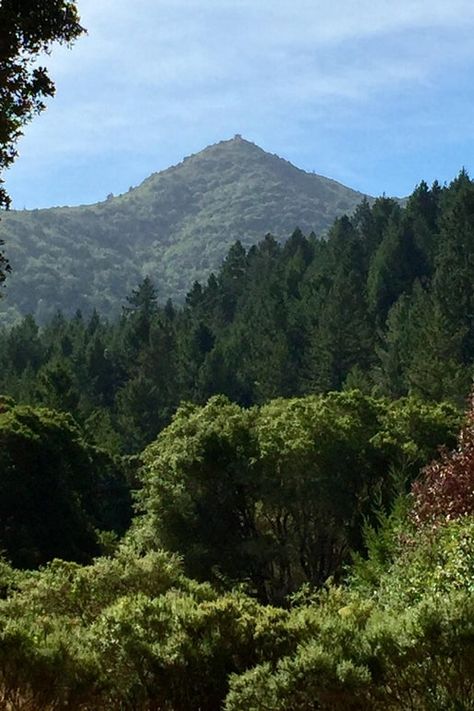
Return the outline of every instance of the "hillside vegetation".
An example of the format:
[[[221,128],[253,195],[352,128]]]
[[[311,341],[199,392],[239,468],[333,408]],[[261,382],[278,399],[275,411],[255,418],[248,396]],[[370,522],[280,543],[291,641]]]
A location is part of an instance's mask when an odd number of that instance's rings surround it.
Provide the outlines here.
[[[59,313],[42,328],[29,316],[11,329],[0,330],[0,389],[22,403],[57,408],[71,412],[98,443],[115,451],[135,453],[155,438],[183,400],[203,404],[211,396],[221,394],[246,407],[280,397],[292,397],[356,387],[369,394],[397,397],[413,394],[430,401],[448,400],[463,408],[471,384],[474,362],[474,265],[474,182],[463,172],[447,187],[420,185],[409,198],[405,207],[386,197],[360,204],[352,216],[337,219],[323,242],[296,230],[283,246],[270,236],[248,249],[238,242],[230,248],[221,268],[203,284],[195,283],[181,306],[160,302],[152,280],[146,277],[128,297],[122,294],[124,307],[120,318],[107,322],[97,313],[87,316],[77,313],[70,320]]]
[[[360,507],[376,504],[377,479],[385,488],[390,458],[395,466],[400,453],[417,450],[421,456],[435,430],[442,442],[451,427],[449,410],[434,405],[425,410],[427,429],[419,428],[414,441],[406,428],[420,407],[415,403],[390,405],[353,393],[296,402],[278,402],[249,414],[221,399],[178,415],[171,427],[144,453],[144,466],[139,472],[141,516],[115,551],[83,565],[56,559],[38,571],[21,571],[0,560],[0,698],[3,708],[25,711],[73,708],[82,711],[196,711],[432,711],[436,709],[472,711],[474,707],[473,500],[474,413],[471,409],[456,448],[426,468],[409,495],[386,501],[391,513],[383,511],[361,530]],[[346,536],[353,541],[357,525],[365,545],[341,586],[331,579],[311,585],[307,571],[319,562],[334,564]],[[296,594],[281,598],[288,589],[288,570],[305,583]],[[173,541],[183,544],[185,568],[173,552]],[[185,573],[195,565],[203,582],[192,581]],[[258,431],[254,439],[251,418],[258,419]],[[261,573],[267,574],[263,588],[258,584]],[[396,421],[397,433],[386,427]]]
[[[117,314],[122,297],[147,275],[153,275],[160,296],[181,300],[194,281],[206,279],[211,270],[218,268],[230,245],[239,238],[246,247],[254,244],[268,231],[279,239],[286,239],[298,224],[305,233],[325,231],[337,216],[353,210],[364,196],[332,180],[300,170],[281,158],[267,153],[252,143],[238,137],[209,147],[175,166],[151,176],[138,187],[125,194],[94,205],[11,212],[1,217],[0,234],[13,270],[5,297],[0,304],[2,322],[11,322],[20,314],[31,313],[42,323],[59,308],[70,314],[79,308],[89,313],[94,306],[105,316]]]
[[[40,327],[30,315],[0,333],[0,436],[0,610],[0,707],[25,711],[73,708],[79,711],[433,711],[474,711],[474,684],[474,407],[462,418],[474,367],[474,182],[463,172],[448,186],[420,184],[404,206],[388,198],[362,202],[350,217],[337,218],[323,241],[296,230],[283,245],[268,234],[257,246],[232,245],[220,269],[202,284],[195,282],[182,305],[161,301],[148,276],[126,297],[120,318],[108,320],[97,314],[56,315]]]
[[[10,214],[3,232],[10,244],[17,281],[6,302],[5,320],[14,320],[23,308],[34,313],[0,327],[0,709],[4,711],[474,711],[474,183],[464,170],[450,185],[421,183],[406,202],[361,197],[328,180],[308,175],[236,136],[100,205]],[[35,58],[52,40],[73,40],[83,29],[78,26],[74,2],[0,0],[0,204],[8,205],[1,172],[15,157],[15,143],[24,124],[55,89]],[[0,285],[9,267],[0,249]]]

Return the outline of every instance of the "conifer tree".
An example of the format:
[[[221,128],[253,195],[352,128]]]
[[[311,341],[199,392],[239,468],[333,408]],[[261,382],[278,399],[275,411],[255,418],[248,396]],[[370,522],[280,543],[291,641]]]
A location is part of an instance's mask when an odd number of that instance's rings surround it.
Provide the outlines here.
[[[227,325],[233,321],[238,304],[239,298],[245,289],[248,263],[246,251],[239,240],[230,249],[219,271],[218,282],[220,288],[219,311],[218,318],[219,324]]]
[[[446,323],[447,337],[460,341],[460,354],[454,354],[455,359],[459,356],[462,363],[471,363],[474,359],[474,185],[464,170],[450,186],[445,198],[445,208],[441,219],[440,244],[436,262],[436,272],[433,278],[433,298],[435,306]]]
[[[414,236],[415,244],[423,256],[425,263],[426,275],[431,276],[434,268],[434,264],[439,244],[439,220],[441,212],[441,202],[443,194],[443,188],[435,181],[430,189],[424,180],[416,188],[408,200],[405,212],[405,216],[409,223]]]
[[[123,310],[124,341],[132,362],[136,357],[143,346],[148,343],[151,325],[153,318],[157,312],[157,297],[156,290],[151,279],[147,276],[135,290],[127,298],[128,305]]]
[[[423,277],[427,270],[423,255],[416,244],[413,232],[409,223],[403,219],[396,218],[391,218],[382,241],[374,255],[371,262],[367,285],[369,304],[380,326],[384,323],[390,308],[403,293],[408,293],[415,279]]]
[[[328,249],[328,264],[333,271],[332,282],[325,292],[321,301],[318,319],[310,337],[309,354],[312,363],[307,365],[306,379],[312,392],[322,392],[332,389],[340,389],[352,368],[357,365],[364,370],[369,367],[373,348],[373,335],[365,298],[365,283],[366,279],[363,254],[360,248],[360,239],[349,219],[345,217],[337,221],[330,235]]]
[[[415,392],[428,399],[435,400],[450,399],[462,405],[469,388],[469,373],[463,368],[461,355],[464,330],[457,328],[446,314],[433,294],[418,288],[415,293],[410,312],[410,337],[407,346],[406,377],[410,391]]]

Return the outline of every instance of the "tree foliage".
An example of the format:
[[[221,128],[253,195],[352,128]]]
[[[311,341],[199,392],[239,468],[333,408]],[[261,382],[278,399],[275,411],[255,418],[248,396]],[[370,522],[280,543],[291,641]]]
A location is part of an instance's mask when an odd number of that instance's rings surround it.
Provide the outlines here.
[[[64,0],[42,0],[41,4],[34,0],[2,0],[0,7],[0,209],[9,207],[10,199],[3,185],[2,172],[11,165],[17,155],[16,145],[24,126],[34,115],[45,108],[44,100],[54,94],[54,84],[50,78],[45,67],[38,65],[38,60],[44,53],[48,53],[53,43],[70,43],[84,31],[80,25],[75,2]],[[0,250],[0,287],[11,267]],[[0,238],[0,249],[4,242]]]
[[[54,85],[45,68],[37,64],[38,58],[43,54],[49,52],[53,43],[70,43],[84,31],[80,25],[75,2],[60,0],[46,0],[40,4],[31,0],[2,0],[0,8],[0,172],[8,167],[16,157],[16,144],[22,133],[23,126],[37,113],[45,109],[44,98],[54,95]],[[4,189],[0,187],[0,207],[8,207],[9,199]]]
[[[221,397],[212,398],[204,407],[185,405],[179,409],[171,424],[143,454],[144,467],[140,475],[143,485],[139,499],[144,518],[136,522],[135,534],[143,546],[162,546],[183,556],[187,573],[202,580],[247,582],[261,600],[279,602],[306,582],[320,587],[330,576],[340,574],[342,564],[348,560],[349,550],[361,547],[361,533],[364,516],[369,516],[379,494],[388,506],[391,500],[391,484],[387,473],[391,467],[403,467],[407,482],[435,451],[438,441],[451,441],[459,420],[453,408],[423,405],[409,400],[394,405],[367,397],[356,391],[297,400],[276,400],[260,408],[242,409]]]
[[[437,530],[435,548],[424,539],[400,554],[378,589],[363,594],[357,590],[331,586],[310,596],[302,593],[289,610],[259,604],[241,592],[219,593],[207,585],[193,583],[182,574],[178,561],[160,551],[143,555],[124,546],[111,558],[101,558],[88,567],[56,560],[39,573],[15,575],[6,568],[1,572],[9,587],[4,600],[0,602],[0,688],[4,702],[39,709],[63,705],[83,710],[111,711],[120,707],[146,711],[155,708],[177,711],[224,708],[228,711],[287,711],[366,709],[370,711],[443,708],[471,710],[474,687],[472,628],[474,623],[472,588],[473,539],[471,519],[448,523]],[[463,541],[464,565],[454,541]],[[440,560],[445,564],[443,579],[436,578]]]
[[[474,522],[470,513],[415,530],[409,511],[411,497],[392,514],[372,519],[372,540],[368,542],[369,562],[359,562],[344,584],[305,585],[284,601],[280,585],[285,561],[294,571],[301,568],[299,533],[333,536],[349,532],[355,511],[371,510],[370,493],[390,511],[388,469],[394,464],[410,478],[440,440],[451,440],[458,414],[448,405],[432,405],[408,398],[393,402],[364,396],[358,391],[276,402],[245,410],[220,396],[203,407],[187,404],[144,455],[142,504],[149,507],[114,553],[86,565],[54,559],[38,571],[19,571],[0,560],[0,692],[3,705],[39,709],[67,707],[85,711],[119,709],[186,711],[223,708],[227,711],[387,710],[472,709],[474,696],[473,639]],[[2,402],[3,431],[8,432],[6,451],[13,451],[9,440],[28,434],[34,457],[38,458],[42,440],[52,441],[47,452],[73,450],[76,467],[85,457],[77,429],[65,415],[22,407],[5,398]],[[255,571],[272,571],[274,588],[266,587],[284,607],[261,603],[241,589],[224,589],[240,578],[249,592],[257,592]],[[184,561],[159,547],[183,542]],[[201,578],[212,577],[214,584],[192,581],[183,573],[192,566]],[[463,434],[456,455],[472,443]],[[318,543],[307,559],[313,563],[322,549]],[[62,458],[61,476],[71,463]],[[384,551],[383,565],[373,562]]]
[[[376,396],[402,397],[410,394],[431,401],[448,400],[463,408],[469,390],[474,366],[472,283],[472,182],[464,172],[446,187],[419,185],[404,208],[385,198],[361,204],[352,217],[338,218],[324,241],[296,230],[283,245],[270,235],[248,249],[238,241],[230,250],[220,270],[204,283],[195,282],[182,306],[159,301],[160,286],[150,273],[125,297],[120,317],[108,323],[96,310],[89,314],[78,309],[72,318],[58,312],[41,327],[30,315],[0,333],[0,390],[25,403],[69,410],[86,429],[117,451],[137,453],[167,425],[182,400],[202,404],[219,393],[246,407],[281,397],[292,397],[355,388]],[[31,283],[28,294],[37,293]]]
[[[195,280],[205,283],[211,272],[218,269],[230,247],[239,239],[246,251],[269,231],[282,241],[298,224],[306,233],[327,231],[336,217],[353,210],[364,195],[333,181],[304,171],[242,139],[221,142],[185,159],[178,165],[151,176],[127,193],[89,206],[40,210],[13,211],[3,220],[0,235],[9,244],[9,257],[15,272],[9,282],[9,311],[5,312],[4,321],[32,312],[42,324],[52,316],[59,305],[71,316],[77,308],[90,311],[95,307],[106,318],[117,317],[123,299],[147,273],[152,276],[161,299],[183,300]]]
[[[457,448],[452,451],[443,449],[441,459],[433,462],[424,469],[421,476],[412,488],[413,500],[412,519],[418,528],[430,524],[436,524],[444,520],[451,520],[474,514],[474,402],[471,396],[471,404],[467,417],[467,421],[461,431]]]
[[[15,566],[0,560],[0,703],[12,708],[138,709],[255,711],[320,710],[419,711],[473,709],[474,550],[472,493],[473,417],[471,410],[454,450],[461,417],[458,407],[468,390],[474,362],[471,315],[472,183],[463,173],[448,187],[420,185],[403,208],[387,198],[362,203],[352,218],[338,219],[324,242],[297,230],[283,246],[269,234],[257,246],[234,245],[220,271],[192,288],[183,307],[160,303],[152,277],[146,277],[126,300],[120,319],[110,323],[97,313],[56,314],[40,328],[31,316],[0,332],[0,388],[11,395],[0,400],[0,545]],[[137,516],[123,540],[118,540],[130,521],[129,488],[136,489]]]
[[[130,500],[123,468],[106,453],[87,445],[70,416],[49,410],[17,406],[7,400],[1,400],[0,409],[0,547],[15,566],[25,568],[37,567],[56,557],[85,562],[101,551],[95,528],[123,533],[130,520]]]

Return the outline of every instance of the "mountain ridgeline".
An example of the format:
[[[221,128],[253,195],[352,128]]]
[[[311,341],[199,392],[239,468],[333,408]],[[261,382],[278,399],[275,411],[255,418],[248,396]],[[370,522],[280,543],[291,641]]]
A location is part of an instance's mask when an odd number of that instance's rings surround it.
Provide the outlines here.
[[[223,141],[187,158],[178,165],[151,176],[126,194],[87,206],[15,211],[3,215],[0,230],[13,271],[0,306],[0,322],[11,322],[21,315],[31,313],[42,323],[59,308],[70,314],[79,308],[88,313],[95,307],[104,315],[117,314],[124,293],[128,293],[147,275],[153,275],[160,296],[181,301],[194,280],[203,280],[220,265],[231,244],[238,239],[246,246],[252,246],[268,232],[280,240],[287,238],[297,225],[308,235],[312,230],[319,235],[328,229],[336,217],[353,211],[364,196],[332,180],[300,170],[288,162],[259,148],[238,136],[231,140]]]
[[[221,394],[246,407],[281,397],[293,397],[357,387],[366,393],[394,397],[415,394],[431,401],[446,399],[463,406],[471,385],[474,362],[474,261],[474,182],[463,172],[448,186],[420,184],[403,207],[390,197],[361,203],[351,217],[337,218],[324,241],[296,230],[283,245],[270,235],[248,249],[237,241],[229,250],[219,270],[203,283],[195,282],[181,306],[159,298],[152,278],[147,277],[127,296],[122,293],[122,316],[109,322],[96,312],[89,316],[78,311],[70,320],[59,313],[40,329],[30,316],[12,328],[0,330],[0,390],[21,402],[71,411],[98,442],[126,452],[136,452],[156,437],[182,401],[205,403],[210,396]]]

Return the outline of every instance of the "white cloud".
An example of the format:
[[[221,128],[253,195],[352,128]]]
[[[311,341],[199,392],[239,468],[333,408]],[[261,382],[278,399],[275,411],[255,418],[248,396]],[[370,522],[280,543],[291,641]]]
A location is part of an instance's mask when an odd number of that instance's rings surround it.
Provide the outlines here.
[[[334,118],[358,112],[369,122],[377,101],[400,103],[400,96],[436,87],[440,76],[473,64],[474,48],[471,38],[474,21],[474,3],[463,0],[376,0],[292,0],[156,0],[78,0],[79,7],[88,35],[80,39],[71,51],[58,47],[48,61],[58,92],[47,113],[31,125],[21,145],[22,157],[9,180],[41,165],[64,162],[65,168],[78,156],[88,156],[95,171],[103,170],[104,156],[113,151],[144,153],[174,144],[175,158],[210,141],[240,132],[263,137],[300,135],[298,123],[305,124],[306,136],[310,136],[309,123],[314,132],[327,130]]]

